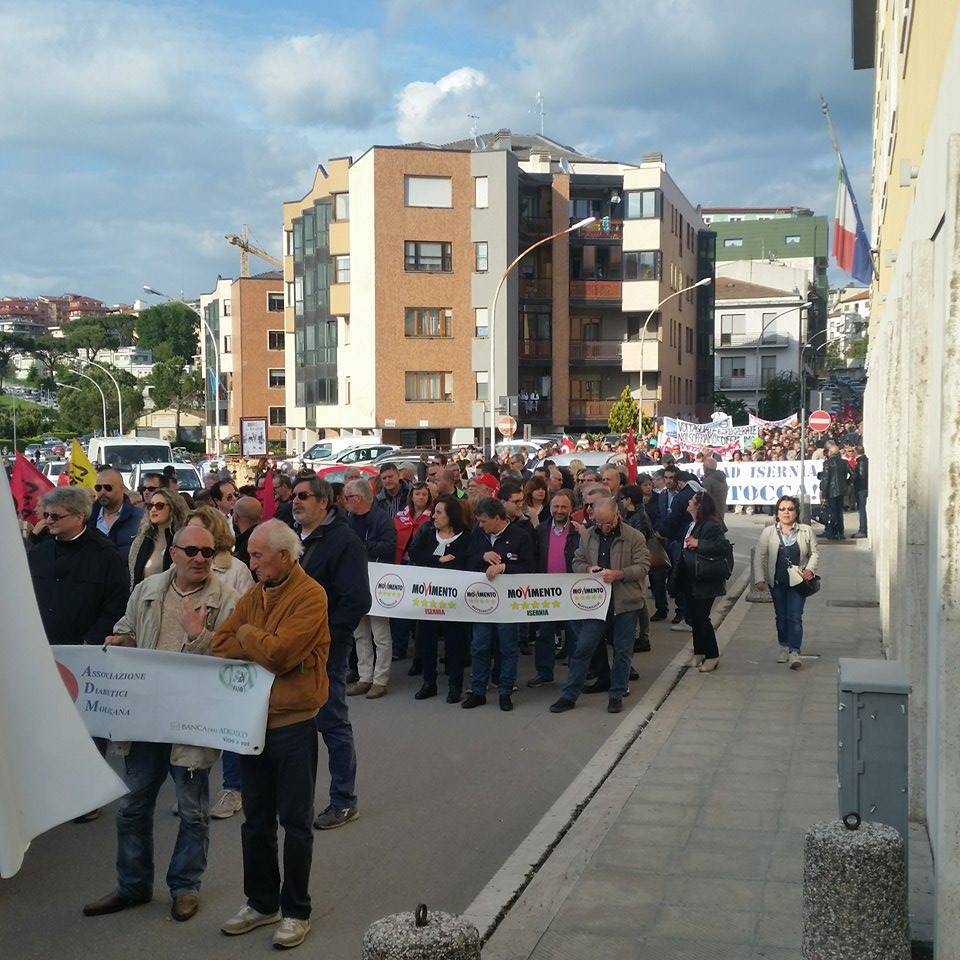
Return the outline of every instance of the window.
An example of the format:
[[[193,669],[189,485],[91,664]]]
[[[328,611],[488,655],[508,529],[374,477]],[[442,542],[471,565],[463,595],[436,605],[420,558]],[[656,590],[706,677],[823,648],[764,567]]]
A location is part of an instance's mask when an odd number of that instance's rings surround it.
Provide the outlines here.
[[[285,285],[286,293],[286,306],[290,307],[294,307],[294,285],[293,281],[287,281]]]
[[[475,337],[480,338],[484,338],[488,336],[488,307],[479,307],[475,309]]]
[[[405,372],[405,400],[410,401],[452,401],[452,387],[453,375],[449,372]]]
[[[487,176],[475,177],[475,201],[474,206],[477,208],[487,208],[489,204],[488,201],[489,181]]]
[[[440,242],[429,242],[405,241],[405,271],[410,272],[452,272],[452,244]]]
[[[721,357],[721,377],[726,379],[735,378],[744,378],[746,374],[746,359],[743,355],[738,357]]]
[[[223,338],[223,342],[222,353],[230,353],[232,344],[232,336],[226,334]]]
[[[283,351],[285,347],[283,330],[268,330],[268,350],[275,351]]]
[[[350,345],[350,316],[342,316],[343,330],[343,345]]]
[[[800,244],[802,238],[798,235],[787,235],[785,238],[785,243],[789,245],[795,245]]]
[[[488,397],[488,388],[489,376],[487,371],[477,371],[475,374],[475,400],[486,400]]]
[[[662,214],[662,191],[658,189],[627,192],[625,199],[625,219],[659,219]]]
[[[345,380],[345,405],[350,405],[351,401],[351,377],[346,375]]]
[[[286,411],[284,406],[271,406],[269,409],[269,424],[272,426],[286,426]]]
[[[286,256],[293,256],[294,252],[293,230],[284,230],[284,252]]]
[[[334,283],[350,283],[350,259],[349,255],[341,255],[333,258],[334,262]]]
[[[269,388],[274,389],[284,388],[285,384],[285,370],[282,368],[268,368],[268,384]]]
[[[404,176],[404,201],[406,207],[452,208],[452,180],[447,177]]]
[[[740,338],[745,334],[746,320],[746,314],[721,314],[721,337],[720,341],[721,345],[731,345],[734,341],[734,337]]]
[[[304,310],[304,286],[302,277],[296,277],[294,283],[294,298],[295,314],[302,317]]]
[[[723,246],[726,248],[738,248],[743,246],[743,238],[728,238],[723,240]]]
[[[223,316],[231,316],[232,310],[232,305],[231,300],[225,298],[222,303]]]
[[[692,327],[687,327],[685,331],[686,339],[686,350],[689,354],[694,352],[694,332]]]
[[[623,280],[659,280],[661,276],[662,264],[662,253],[658,250],[650,251],[624,251],[623,258]]]
[[[487,272],[488,268],[488,242],[475,242],[475,272]]]
[[[760,371],[761,385],[766,385],[771,379],[776,377],[777,373],[777,363],[776,356],[772,355],[761,355],[761,367]]]
[[[336,221],[349,221],[349,193],[340,193],[334,195],[335,210],[334,217]]]
[[[284,308],[284,297],[282,293],[269,292],[267,295],[267,308],[268,312],[282,312]]]
[[[445,337],[451,337],[452,315],[452,310],[448,308],[405,308],[405,337],[428,337],[432,338]]]

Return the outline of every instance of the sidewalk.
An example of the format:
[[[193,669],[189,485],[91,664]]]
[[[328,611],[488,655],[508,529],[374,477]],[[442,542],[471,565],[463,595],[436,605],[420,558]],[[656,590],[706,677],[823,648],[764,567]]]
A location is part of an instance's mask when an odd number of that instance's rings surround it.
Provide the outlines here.
[[[813,656],[796,672],[777,662],[772,605],[737,602],[718,634],[724,653],[716,673],[687,672],[517,900],[485,946],[484,960],[569,960],[598,957],[692,960],[698,958],[801,960],[803,836],[811,822],[836,818],[836,670],[839,657],[875,658],[882,655],[871,560],[866,543],[821,547],[823,588],[806,606],[804,653]],[[923,833],[912,846],[912,886],[930,884],[923,866]],[[868,606],[833,606],[837,603],[865,602]]]

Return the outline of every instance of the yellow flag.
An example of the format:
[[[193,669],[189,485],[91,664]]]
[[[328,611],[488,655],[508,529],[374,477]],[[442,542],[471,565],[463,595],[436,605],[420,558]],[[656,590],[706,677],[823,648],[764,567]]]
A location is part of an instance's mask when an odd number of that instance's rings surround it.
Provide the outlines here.
[[[83,486],[93,488],[96,478],[96,470],[75,438],[72,442],[70,461],[67,469],[71,485]]]

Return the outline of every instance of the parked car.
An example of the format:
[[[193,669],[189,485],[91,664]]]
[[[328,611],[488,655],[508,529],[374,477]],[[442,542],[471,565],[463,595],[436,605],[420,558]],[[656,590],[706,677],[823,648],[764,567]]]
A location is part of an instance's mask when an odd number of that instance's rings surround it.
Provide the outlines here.
[[[301,463],[307,468],[315,470],[321,467],[343,465],[343,466],[356,465],[372,462],[384,454],[389,454],[398,448],[394,445],[378,443],[374,438],[353,438],[354,443],[341,445],[336,441],[324,441],[315,445],[300,458],[291,458],[283,463],[290,464],[297,470]]]
[[[41,462],[46,459],[46,452],[44,447],[40,444],[33,443],[26,446],[24,454],[30,461],[35,461],[38,455]]]
[[[48,460],[45,464],[42,472],[48,479],[56,485],[61,474],[65,471],[69,462],[65,460]]]
[[[333,465],[320,468],[316,470],[317,475],[321,478],[331,483],[343,483],[346,471],[355,465],[343,466]],[[360,471],[363,477],[373,482],[378,476],[378,471],[376,467],[366,465],[356,465],[356,469]]]
[[[140,478],[146,473],[159,473],[169,466],[173,466],[176,471],[179,489],[184,492],[191,492],[202,487],[200,476],[196,468],[191,464],[178,463],[169,461],[153,462],[137,463],[133,465],[130,476],[129,490],[138,490],[140,486]]]

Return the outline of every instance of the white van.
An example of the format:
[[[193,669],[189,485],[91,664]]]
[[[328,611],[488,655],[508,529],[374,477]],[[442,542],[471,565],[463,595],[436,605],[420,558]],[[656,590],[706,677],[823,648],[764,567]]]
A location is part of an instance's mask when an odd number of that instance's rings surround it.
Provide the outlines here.
[[[119,470],[129,490],[133,465],[137,463],[169,463],[174,460],[170,442],[152,438],[126,437],[94,437],[89,444],[87,456],[94,466],[109,465]]]

